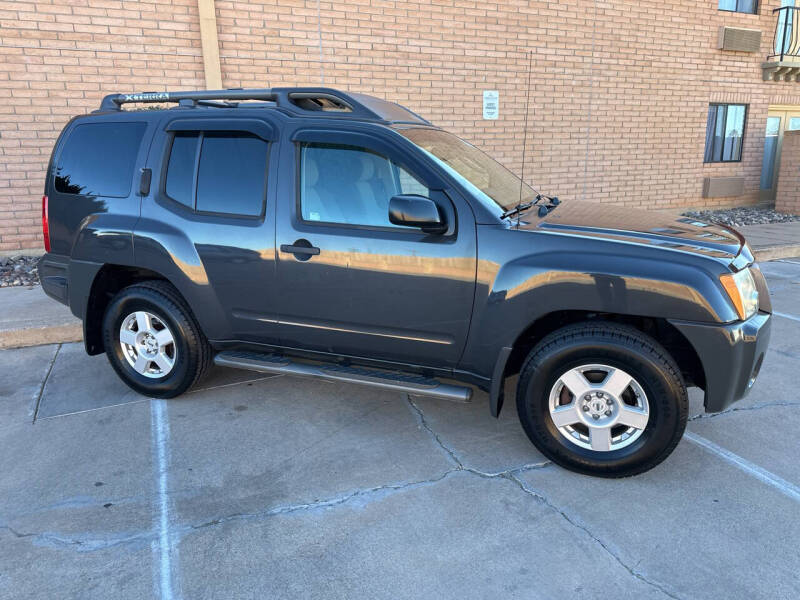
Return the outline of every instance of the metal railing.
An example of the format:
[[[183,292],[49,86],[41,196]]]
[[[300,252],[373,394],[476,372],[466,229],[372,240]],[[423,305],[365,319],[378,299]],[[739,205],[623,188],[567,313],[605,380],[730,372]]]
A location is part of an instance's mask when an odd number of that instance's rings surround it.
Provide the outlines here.
[[[767,59],[778,58],[781,62],[787,58],[800,57],[800,11],[800,7],[788,6],[779,8],[774,9],[773,13],[777,15],[775,34],[773,44],[774,54],[769,55]]]

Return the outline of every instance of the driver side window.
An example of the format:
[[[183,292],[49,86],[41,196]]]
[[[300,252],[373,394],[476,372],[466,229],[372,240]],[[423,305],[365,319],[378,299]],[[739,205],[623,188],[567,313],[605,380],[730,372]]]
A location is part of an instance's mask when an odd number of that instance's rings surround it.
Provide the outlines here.
[[[305,143],[301,145],[300,162],[300,200],[301,216],[304,221],[379,227],[402,228],[390,222],[388,216],[389,199],[399,194],[414,194],[429,196],[429,190],[407,171],[389,159],[365,148],[339,144]]]

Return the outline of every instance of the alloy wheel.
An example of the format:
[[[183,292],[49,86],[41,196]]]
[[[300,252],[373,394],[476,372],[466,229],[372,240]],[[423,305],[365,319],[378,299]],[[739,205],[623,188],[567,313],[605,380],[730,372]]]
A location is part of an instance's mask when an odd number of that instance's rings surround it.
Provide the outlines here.
[[[550,417],[561,435],[569,441],[583,448],[600,452],[609,452],[627,447],[641,437],[650,419],[650,410],[647,396],[638,381],[622,369],[600,364],[589,364],[573,368],[562,374],[552,387],[549,398]]]
[[[137,311],[129,314],[121,323],[119,335],[119,341],[122,352],[129,365],[138,373],[149,378],[160,378],[169,374],[173,369],[177,355],[177,350],[173,334],[163,320],[157,316],[147,311]]]

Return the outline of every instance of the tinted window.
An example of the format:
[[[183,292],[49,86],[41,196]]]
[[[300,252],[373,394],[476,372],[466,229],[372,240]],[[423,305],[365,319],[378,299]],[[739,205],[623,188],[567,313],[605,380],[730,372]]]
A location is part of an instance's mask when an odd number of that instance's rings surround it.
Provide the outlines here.
[[[705,162],[732,162],[741,161],[746,112],[746,105],[724,104],[713,104],[709,107],[706,138]]]
[[[429,190],[409,173],[387,158],[365,149],[352,146],[325,144],[306,144],[301,149],[301,185],[300,198],[302,218],[309,221],[388,227],[402,227],[390,223],[388,216],[389,201],[392,196],[403,193],[429,196]]]
[[[131,184],[136,158],[145,129],[147,124],[141,123],[94,123],[78,125],[69,135],[56,166],[55,187],[58,192],[70,194],[78,194],[120,197],[126,197],[130,192]]]
[[[261,214],[264,200],[267,165],[267,142],[253,135],[243,133],[205,133],[203,137],[199,166],[196,206],[196,210],[213,212],[255,216]]]
[[[168,166],[166,181],[166,194],[171,198],[189,207],[193,207],[193,197],[194,171],[198,139],[198,134],[190,132],[186,133],[181,132],[174,135]]]

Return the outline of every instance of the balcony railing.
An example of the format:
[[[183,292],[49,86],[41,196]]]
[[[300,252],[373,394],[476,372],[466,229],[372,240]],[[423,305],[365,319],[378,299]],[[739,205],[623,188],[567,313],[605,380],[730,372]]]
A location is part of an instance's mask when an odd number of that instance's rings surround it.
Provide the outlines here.
[[[800,7],[786,6],[774,10],[773,12],[777,17],[773,45],[773,53],[768,55],[766,63],[762,63],[764,81],[781,81],[796,82],[800,80]]]
[[[800,12],[800,8],[791,6],[778,8],[773,11],[777,16],[773,47],[775,53],[768,56],[768,60],[777,58],[781,61],[785,61],[787,58],[792,59],[800,57]]]

